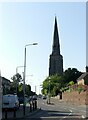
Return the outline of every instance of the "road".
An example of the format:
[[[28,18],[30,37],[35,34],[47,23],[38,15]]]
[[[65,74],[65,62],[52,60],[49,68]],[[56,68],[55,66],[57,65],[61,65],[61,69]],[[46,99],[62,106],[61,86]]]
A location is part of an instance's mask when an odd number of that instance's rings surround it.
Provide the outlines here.
[[[81,118],[85,118],[87,113],[86,114],[87,108],[85,105],[79,105],[81,106],[71,104],[69,103],[64,102],[64,101],[53,98],[50,99],[51,103],[52,104],[47,104],[46,100],[40,99],[39,98],[37,102],[38,104],[38,108],[42,108],[40,109],[39,109],[36,111],[30,113],[29,104],[27,104],[26,109],[26,114],[25,118],[21,119],[23,120],[23,119],[25,120],[30,119],[28,120],[33,120],[33,118],[38,118],[38,120],[40,119],[41,120],[46,119],[44,118],[56,119],[60,118],[58,119],[63,120],[66,118],[70,118],[68,119],[72,118],[76,119],[77,117],[77,119]],[[19,110],[18,110],[16,114],[17,118],[22,118],[23,116],[23,107],[21,106]],[[13,118],[14,114],[15,113],[9,112],[8,114],[9,118]],[[3,112],[3,118],[5,114]]]
[[[39,118],[43,119],[44,118],[48,118],[52,119],[53,117],[53,119],[58,118],[61,120],[65,119],[66,118],[76,118],[74,119],[78,118],[76,119],[81,118],[85,118],[86,116],[86,106],[84,105],[79,106],[75,105],[77,106],[71,104],[67,104],[67,103],[61,100],[56,99],[52,98],[51,99],[51,104],[47,104],[46,100],[41,100],[43,99],[38,100],[38,106],[42,109],[40,111],[35,114],[34,114],[28,117],[31,118]]]

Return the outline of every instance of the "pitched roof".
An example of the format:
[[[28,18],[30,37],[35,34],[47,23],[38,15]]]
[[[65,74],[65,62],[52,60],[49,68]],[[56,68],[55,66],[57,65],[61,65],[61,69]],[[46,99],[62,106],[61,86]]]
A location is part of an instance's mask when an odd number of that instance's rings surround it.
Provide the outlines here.
[[[80,80],[85,78],[88,74],[88,72],[83,73],[77,80]]]

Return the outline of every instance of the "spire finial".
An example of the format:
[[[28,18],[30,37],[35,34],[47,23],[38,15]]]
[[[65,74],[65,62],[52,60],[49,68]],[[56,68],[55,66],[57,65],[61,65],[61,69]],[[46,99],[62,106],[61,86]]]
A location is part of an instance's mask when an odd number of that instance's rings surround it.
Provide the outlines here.
[[[55,19],[56,17],[56,12],[55,14]]]

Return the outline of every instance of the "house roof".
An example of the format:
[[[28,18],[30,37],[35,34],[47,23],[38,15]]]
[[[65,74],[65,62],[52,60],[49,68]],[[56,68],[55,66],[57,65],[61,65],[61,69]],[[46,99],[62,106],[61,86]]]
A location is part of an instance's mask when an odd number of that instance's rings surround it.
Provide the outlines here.
[[[2,83],[5,82],[11,83],[11,81],[4,77],[2,77]]]
[[[82,74],[77,80],[78,81],[85,78],[88,74],[88,72],[86,72]]]

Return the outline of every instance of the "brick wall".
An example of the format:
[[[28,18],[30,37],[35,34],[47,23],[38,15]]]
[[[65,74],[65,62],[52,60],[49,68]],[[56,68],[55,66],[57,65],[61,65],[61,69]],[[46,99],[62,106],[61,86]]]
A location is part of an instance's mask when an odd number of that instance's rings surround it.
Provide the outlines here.
[[[72,104],[85,105],[85,104],[88,105],[88,91],[84,92],[81,92],[79,95],[78,91],[73,91],[71,92],[66,92],[62,93],[62,98],[64,101],[72,103]]]

